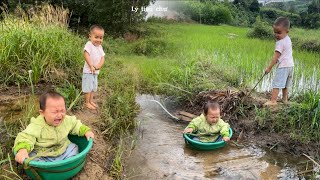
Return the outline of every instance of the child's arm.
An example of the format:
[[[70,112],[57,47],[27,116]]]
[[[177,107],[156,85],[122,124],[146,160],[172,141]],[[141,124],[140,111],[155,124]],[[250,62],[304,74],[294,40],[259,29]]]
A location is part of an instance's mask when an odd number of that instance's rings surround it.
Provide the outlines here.
[[[105,61],[105,59],[106,58],[102,57],[99,64],[95,66],[96,71],[97,70],[101,69],[101,68],[103,65]]]
[[[75,135],[81,136],[85,136],[87,139],[88,141],[90,138],[94,138],[94,134],[93,133],[88,126],[82,124],[80,120],[79,120],[74,116],[70,116],[67,118],[70,118],[70,123],[72,123],[72,127],[73,127],[70,132],[70,134]]]
[[[222,135],[224,141],[226,141],[226,142],[230,140],[229,135],[230,135],[229,132],[230,125],[222,120],[221,118],[219,121],[220,130],[220,134]]]
[[[197,125],[198,123],[197,122],[199,118],[199,117],[195,118],[188,124],[188,125],[185,129],[183,133],[185,134],[186,133],[192,133],[193,131],[197,131]]]
[[[28,152],[27,149],[20,149],[16,155],[15,158],[16,162],[21,163],[19,164],[23,164],[24,160],[28,158],[29,158]]]
[[[187,126],[186,130],[185,128],[183,132],[184,134],[188,133],[192,133],[193,132],[193,128],[188,128]]]
[[[15,143],[13,149],[14,153],[16,154],[15,159],[18,163],[23,164],[24,160],[29,157],[28,153],[29,153],[33,150],[35,142],[36,142],[36,135],[34,130],[36,130],[31,126],[33,125],[29,125],[26,129],[18,134],[15,140]]]
[[[274,65],[278,63],[277,62],[281,54],[280,52],[276,51],[275,52],[272,59],[271,63],[269,65],[265,70],[266,75],[268,73],[269,73]]]
[[[95,68],[94,68],[93,64],[91,64],[89,53],[85,50],[84,53],[85,60],[89,67],[90,67],[90,70],[93,74],[95,72]]]

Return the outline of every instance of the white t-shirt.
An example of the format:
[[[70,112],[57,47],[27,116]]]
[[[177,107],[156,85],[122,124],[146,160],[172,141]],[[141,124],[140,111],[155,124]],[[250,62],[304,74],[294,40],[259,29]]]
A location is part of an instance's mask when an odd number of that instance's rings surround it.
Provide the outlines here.
[[[288,35],[286,37],[276,42],[275,51],[277,51],[281,54],[278,60],[278,68],[289,67],[293,67],[294,65],[292,53],[292,45],[291,40]]]
[[[106,55],[105,54],[101,45],[95,47],[91,41],[88,41],[85,46],[84,48],[84,52],[85,51],[89,54],[90,60],[93,66],[95,66],[99,64],[101,60],[102,57]],[[85,62],[83,70],[83,73],[91,73],[90,68],[86,61]],[[95,74],[99,74],[99,70],[97,70],[96,69]]]

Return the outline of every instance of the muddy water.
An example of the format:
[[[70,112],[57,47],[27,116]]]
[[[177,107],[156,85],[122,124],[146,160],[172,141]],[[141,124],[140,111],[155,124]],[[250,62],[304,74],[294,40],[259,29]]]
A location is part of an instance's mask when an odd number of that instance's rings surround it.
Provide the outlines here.
[[[138,137],[136,146],[127,159],[126,166],[126,178],[131,179],[195,179],[266,179],[297,179],[296,172],[296,164],[302,160],[287,155],[279,154],[272,154],[249,143],[240,147],[233,144],[232,143],[221,149],[214,151],[200,151],[194,150],[185,145],[184,139],[182,137],[182,132],[186,124],[178,123],[168,117],[160,107],[156,103],[148,101],[155,98],[151,96],[143,95],[137,97],[137,101],[140,105],[142,110],[138,118],[141,124],[137,133]],[[166,103],[166,107],[172,111],[172,107]]]

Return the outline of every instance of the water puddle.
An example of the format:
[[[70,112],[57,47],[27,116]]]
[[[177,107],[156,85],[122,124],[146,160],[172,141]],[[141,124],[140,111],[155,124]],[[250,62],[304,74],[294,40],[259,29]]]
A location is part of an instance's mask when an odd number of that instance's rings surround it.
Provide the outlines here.
[[[141,122],[138,132],[138,140],[135,148],[127,159],[126,164],[126,177],[130,179],[196,179],[233,179],[237,180],[242,179],[298,179],[297,175],[298,163],[301,159],[284,154],[277,154],[266,151],[248,142],[242,148],[231,144],[221,149],[213,151],[200,151],[194,150],[185,145],[184,139],[182,137],[182,132],[186,125],[176,122],[168,117],[160,107],[155,103],[148,100],[160,98],[147,95],[137,96],[137,101],[141,107],[141,112],[137,119]],[[172,111],[172,104],[166,102],[166,107]]]

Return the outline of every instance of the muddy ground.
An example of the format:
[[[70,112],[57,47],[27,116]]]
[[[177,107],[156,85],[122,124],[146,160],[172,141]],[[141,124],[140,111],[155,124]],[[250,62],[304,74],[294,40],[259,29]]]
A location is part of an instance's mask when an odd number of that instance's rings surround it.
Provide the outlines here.
[[[81,170],[79,174],[73,178],[74,180],[87,179],[99,179],[106,180],[111,179],[108,175],[107,170],[108,166],[107,162],[111,161],[110,160],[110,157],[111,147],[110,143],[105,140],[98,127],[100,117],[98,111],[91,111],[86,109],[84,110],[75,112],[74,115],[79,119],[83,121],[81,122],[87,125],[91,128],[95,135],[93,147],[90,151],[88,156],[87,157],[86,163],[85,167]]]
[[[203,103],[209,100],[218,101],[222,108],[221,116],[225,121],[229,122],[234,132],[233,140],[245,140],[261,146],[260,147],[266,148],[279,153],[289,153],[295,156],[302,156],[303,153],[315,157],[319,157],[319,150],[320,144],[316,142],[305,144],[291,138],[289,133],[280,134],[275,132],[271,125],[271,121],[265,121],[268,123],[261,127],[255,119],[255,108],[270,108],[271,114],[276,114],[280,107],[291,106],[278,102],[278,107],[263,107],[263,105],[272,96],[268,93],[253,93],[246,97],[250,91],[245,92],[231,91],[226,91],[212,90],[214,91],[203,92],[199,93],[193,100],[183,104],[180,110],[186,111],[196,115],[201,115]],[[238,138],[242,130],[243,132],[240,138]],[[243,106],[239,105],[243,103]]]

